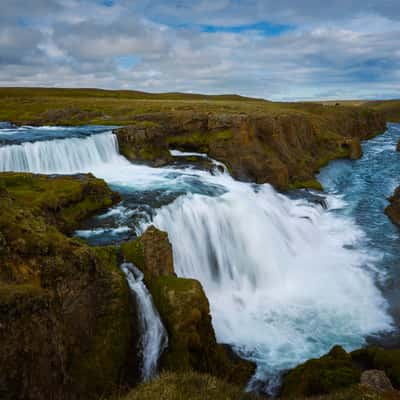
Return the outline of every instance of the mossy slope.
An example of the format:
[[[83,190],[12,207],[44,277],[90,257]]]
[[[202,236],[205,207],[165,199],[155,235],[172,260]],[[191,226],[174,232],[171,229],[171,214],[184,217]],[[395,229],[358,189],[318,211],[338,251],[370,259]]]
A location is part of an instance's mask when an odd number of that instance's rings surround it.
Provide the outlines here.
[[[335,346],[329,353],[318,359],[311,359],[289,371],[283,378],[281,397],[286,399],[300,399],[320,395],[322,399],[392,399],[400,398],[400,393],[394,389],[400,389],[400,349],[384,349],[376,347],[363,348],[349,353],[339,346]],[[362,371],[378,370],[383,371],[390,380],[393,387],[389,385],[389,389],[382,393],[375,392],[378,388],[367,387],[359,384]]]
[[[68,238],[61,232],[71,230],[81,218],[113,203],[116,198],[104,183],[89,175],[82,175],[74,177],[51,177],[28,174],[4,173],[0,175],[0,397],[6,399],[56,399],[98,398],[101,394],[110,392],[125,381],[133,339],[130,294],[125,278],[117,266],[117,251],[112,248],[91,248],[77,240]]]
[[[202,374],[191,371],[180,373],[170,373],[172,372],[162,373],[159,377],[148,383],[144,383],[137,388],[133,390],[125,397],[121,400],[154,400],[156,399],[169,400],[260,400],[264,398],[253,394],[246,394],[240,386],[233,385],[208,374]]]
[[[288,373],[284,378],[282,390],[282,397],[287,398],[295,398],[303,396],[307,396],[327,394],[358,383],[360,381],[361,371],[352,364],[351,356],[340,347],[336,346],[326,355],[318,359],[312,359],[297,367]]]

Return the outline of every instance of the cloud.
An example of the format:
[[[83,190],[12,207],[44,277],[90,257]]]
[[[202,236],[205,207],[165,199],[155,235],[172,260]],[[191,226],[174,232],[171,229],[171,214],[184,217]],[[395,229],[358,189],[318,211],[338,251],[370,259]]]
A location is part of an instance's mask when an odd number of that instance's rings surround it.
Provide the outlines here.
[[[363,2],[358,1],[333,0],[322,7],[320,2],[315,0],[282,0],[278,2],[267,0],[201,0],[195,3],[183,0],[177,1],[79,0],[37,0],[33,3],[20,0],[5,0],[0,18],[0,85],[55,86],[77,86],[111,88],[126,88],[155,91],[179,91],[213,93],[235,93],[278,100],[323,98],[386,97],[400,96],[399,78],[400,72],[400,2],[388,0]]]

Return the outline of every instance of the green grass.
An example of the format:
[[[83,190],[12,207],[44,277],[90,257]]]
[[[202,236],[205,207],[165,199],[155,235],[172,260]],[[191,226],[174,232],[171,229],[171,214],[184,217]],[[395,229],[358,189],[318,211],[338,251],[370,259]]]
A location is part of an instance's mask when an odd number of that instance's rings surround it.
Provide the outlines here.
[[[242,389],[209,375],[189,371],[187,372],[178,374],[174,373],[163,373],[157,378],[148,383],[141,384],[139,387],[133,390],[127,396],[111,399],[114,400],[195,400],[260,400],[263,398],[258,396],[244,393]]]
[[[169,93],[155,94],[133,91],[116,91],[93,89],[23,88],[0,88],[0,121],[9,121],[20,124],[78,125],[85,124],[124,125],[135,123],[136,116],[149,113],[191,111],[200,112],[243,113],[288,113],[327,114],[336,113],[353,107],[368,106],[378,109],[390,110],[390,114],[394,115],[400,108],[400,101],[382,102],[344,102],[339,106],[334,107],[319,103],[282,103],[231,95],[224,95],[214,96],[195,94]]]

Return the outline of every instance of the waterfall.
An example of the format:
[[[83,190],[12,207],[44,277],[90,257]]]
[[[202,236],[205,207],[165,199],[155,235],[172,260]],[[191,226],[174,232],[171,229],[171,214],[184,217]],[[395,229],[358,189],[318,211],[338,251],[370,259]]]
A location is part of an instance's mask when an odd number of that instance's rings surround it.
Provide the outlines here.
[[[333,194],[327,196],[326,209],[305,199],[293,199],[278,193],[269,185],[256,185],[234,181],[221,163],[214,162],[214,174],[193,168],[154,168],[132,164],[119,154],[116,136],[109,132],[82,138],[69,138],[0,147],[0,171],[25,171],[45,173],[67,173],[90,172],[106,181],[123,194],[126,213],[139,211],[136,215],[146,213],[139,230],[144,230],[150,222],[168,233],[173,248],[175,269],[178,276],[198,279],[202,284],[209,300],[213,324],[218,341],[232,346],[240,355],[257,363],[258,369],[252,384],[268,382],[267,391],[272,389],[280,372],[325,353],[335,344],[340,344],[349,350],[365,345],[365,337],[393,329],[386,301],[375,284],[377,259],[370,249],[364,233],[350,216],[336,214],[333,209],[347,206],[345,201]],[[130,264],[122,265],[140,306],[141,346],[143,357],[143,376],[146,380],[155,373],[158,357],[166,345],[165,331],[138,270]],[[114,241],[114,232],[127,224],[126,218],[116,218],[116,226],[109,226],[107,217],[104,227]],[[83,232],[85,236],[98,234],[102,228],[98,223],[97,229]],[[175,150],[174,157],[189,155]]]
[[[168,343],[167,333],[162,323],[159,315],[153,303],[152,298],[143,281],[143,273],[131,263],[124,263],[120,266],[127,278],[129,286],[136,298],[138,307],[139,328],[141,333],[139,344],[142,361],[142,366],[141,371],[143,380],[148,380],[156,376],[159,357],[166,348]]]
[[[167,231],[173,247],[175,270],[178,276],[198,279],[203,285],[210,303],[213,324],[219,342],[230,344],[243,356],[259,364],[255,382],[270,379],[268,390],[273,390],[277,373],[315,356],[324,354],[335,344],[342,344],[349,350],[365,345],[364,337],[375,332],[390,330],[391,324],[386,302],[375,285],[373,276],[367,267],[376,260],[358,246],[364,236],[351,219],[339,218],[319,205],[302,200],[293,200],[278,193],[269,185],[256,186],[225,180],[228,192],[218,197],[191,194],[180,197],[173,203],[158,210],[152,223],[162,230]],[[339,203],[328,199],[328,205]]]
[[[58,139],[45,141],[28,142],[0,147],[0,171],[9,171],[43,173],[51,173],[68,174],[82,172],[91,172],[93,168],[100,166],[105,163],[117,162],[123,165],[126,161],[118,154],[118,143],[115,135],[110,132],[92,135],[85,138]]]

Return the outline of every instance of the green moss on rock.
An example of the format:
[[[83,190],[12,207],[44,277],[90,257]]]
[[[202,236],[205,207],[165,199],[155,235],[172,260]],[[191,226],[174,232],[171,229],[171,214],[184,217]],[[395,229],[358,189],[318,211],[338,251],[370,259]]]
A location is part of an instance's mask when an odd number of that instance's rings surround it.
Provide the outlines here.
[[[66,237],[61,231],[67,231],[78,223],[81,218],[112,203],[116,199],[104,182],[89,175],[81,175],[73,177],[53,177],[29,174],[3,173],[0,177],[0,246],[0,397],[6,399],[28,399],[55,398],[60,399],[97,398],[103,394],[111,393],[114,388],[127,380],[127,374],[132,357],[129,349],[134,346],[130,292],[124,276],[118,267],[116,249],[111,247],[103,248],[92,248],[77,240]]]
[[[211,321],[208,301],[200,283],[196,280],[179,278],[172,276],[160,276],[148,282],[148,287],[153,297],[154,301],[165,324],[169,335],[169,345],[161,360],[161,366],[164,370],[173,371],[185,371],[194,370],[211,374],[235,383],[240,386],[244,386],[255,371],[254,364],[240,359],[230,357],[225,347],[217,344]]]
[[[283,379],[282,398],[299,398],[305,396],[320,395],[334,392],[349,386],[356,384],[360,381],[361,371],[357,368],[353,366],[351,357],[344,349],[339,346],[335,346],[328,354],[318,359],[312,359],[298,366],[285,375]]]
[[[140,239],[136,240],[122,243],[121,246],[121,250],[125,260],[132,263],[143,272],[145,268],[144,247]]]
[[[395,388],[400,389],[400,349],[385,349],[377,347],[367,347],[369,348],[360,349],[352,352],[351,355],[353,361],[361,366],[365,369],[376,369],[385,371]]]

